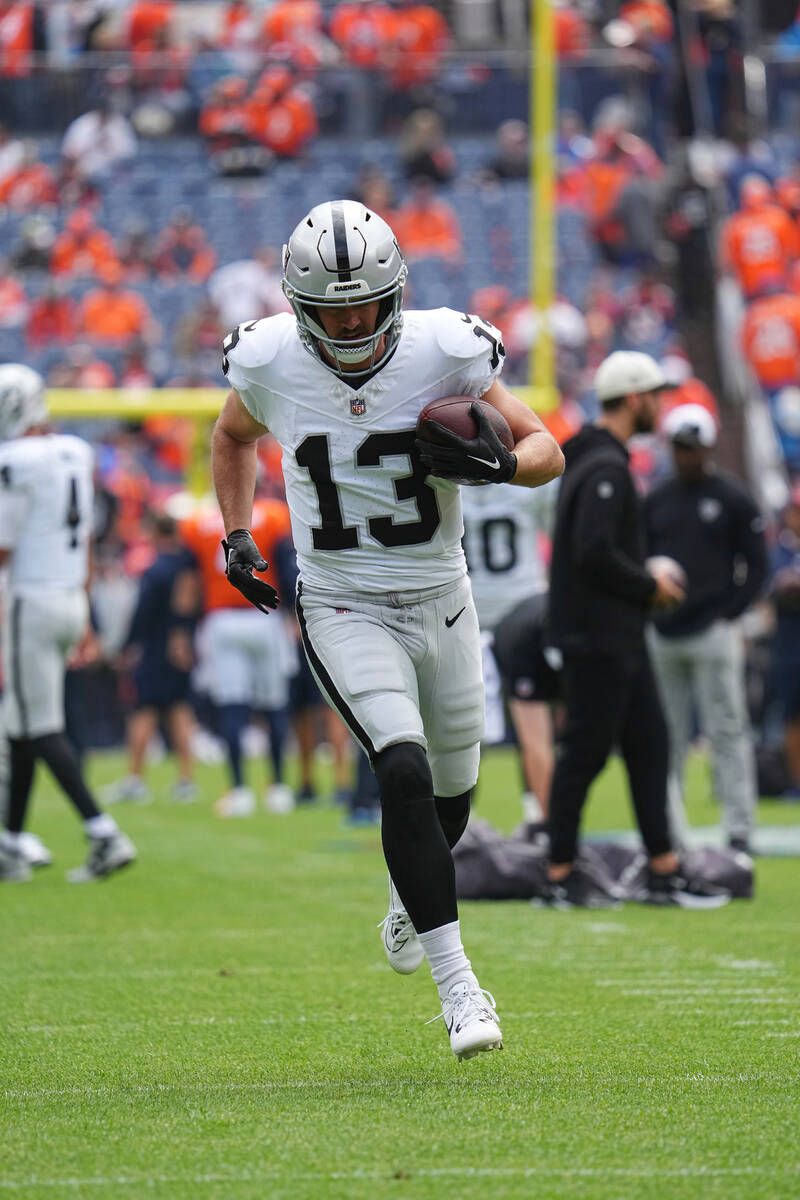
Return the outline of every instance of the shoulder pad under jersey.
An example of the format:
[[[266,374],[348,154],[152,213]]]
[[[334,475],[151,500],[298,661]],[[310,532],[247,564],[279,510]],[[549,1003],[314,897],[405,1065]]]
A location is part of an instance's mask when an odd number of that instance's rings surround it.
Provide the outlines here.
[[[505,354],[500,331],[490,323],[477,316],[458,312],[448,308],[440,308],[429,313],[439,347],[447,355],[455,358],[470,359],[479,357],[482,352],[491,351],[491,367],[496,367]]]
[[[230,363],[234,363],[243,370],[253,369],[269,364],[277,355],[283,342],[296,326],[296,320],[293,314],[281,313],[273,316],[240,324],[226,336],[223,342],[223,371],[227,376]]]

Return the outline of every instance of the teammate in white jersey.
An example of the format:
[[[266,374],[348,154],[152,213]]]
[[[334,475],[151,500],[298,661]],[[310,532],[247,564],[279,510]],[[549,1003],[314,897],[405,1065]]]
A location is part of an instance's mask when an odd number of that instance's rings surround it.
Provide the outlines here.
[[[549,533],[555,509],[558,480],[543,487],[521,492],[510,483],[491,488],[470,488],[463,491],[464,549],[481,632],[486,709],[485,743],[499,743],[505,736],[504,696],[517,737],[525,789],[521,802],[526,822],[539,824],[546,818],[553,764],[552,727],[549,704],[539,692],[541,672],[531,666],[540,652],[528,636],[515,650],[511,663],[499,653],[495,632],[513,615],[518,627],[518,614],[526,613],[526,632],[531,626],[530,617],[537,613],[543,618],[547,584],[547,568],[540,542]],[[505,636],[500,645],[505,649]]]
[[[451,849],[466,828],[471,790],[476,783],[483,712],[479,633],[463,555],[459,479],[539,486],[562,472],[562,452],[536,416],[498,382],[504,352],[498,331],[478,318],[451,311],[401,312],[406,267],[391,228],[363,205],[346,199],[317,205],[293,232],[283,254],[283,287],[294,311],[239,326],[224,342],[224,368],[232,388],[213,435],[213,473],[225,524],[229,581],[266,612],[278,603],[275,591],[252,574],[265,564],[249,532],[256,468],[255,442],[268,428],[282,446],[284,475],[299,566],[297,609],[306,653],[319,684],[369,756],[381,790],[383,848],[390,873],[390,911],[383,925],[385,950],[394,969],[409,974],[428,958],[454,1053],[461,1059],[502,1044],[492,998],[481,990],[461,943]],[[516,441],[513,453],[506,450],[483,418],[476,439],[465,441],[450,434],[446,447],[415,442],[417,416],[428,402],[451,394],[483,397],[507,417]]]
[[[44,762],[82,817],[91,848],[86,863],[68,874],[73,883],[104,877],[133,861],[136,850],[111,817],[99,810],[83,778],[75,751],[65,734],[64,679],[66,661],[88,630],[87,584],[93,496],[91,448],[82,439],[48,432],[43,378],[23,364],[0,365],[0,566],[7,565],[7,581],[2,606],[3,720],[9,741],[9,775],[5,828],[0,839],[0,879],[23,880],[31,876],[24,851],[23,828],[37,759]]]

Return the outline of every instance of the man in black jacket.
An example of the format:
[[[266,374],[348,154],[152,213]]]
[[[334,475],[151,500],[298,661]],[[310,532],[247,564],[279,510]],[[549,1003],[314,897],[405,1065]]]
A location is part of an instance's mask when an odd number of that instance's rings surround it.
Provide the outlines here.
[[[649,859],[647,898],[657,903],[696,907],[725,904],[728,894],[682,877],[667,825],[668,740],[665,722],[645,643],[645,624],[651,609],[669,609],[684,600],[683,590],[667,569],[646,570],[640,503],[630,471],[626,444],[635,433],[652,432],[658,419],[660,391],[667,385],[659,365],[646,354],[625,351],[612,353],[598,368],[594,387],[603,411],[595,424],[586,427],[565,444],[566,469],[559,496],[553,542],[548,641],[562,652],[566,722],[552,786],[550,814],[550,904],[602,907],[615,901],[577,856],[580,817],[588,789],[617,745],[627,769],[636,817]]]
[[[766,580],[768,565],[763,516],[742,485],[711,467],[710,454],[716,440],[716,423],[708,411],[698,404],[676,407],[664,421],[664,432],[671,445],[676,475],[651,491],[644,506],[648,553],[677,559],[687,575],[687,600],[674,611],[657,615],[647,637],[660,688],[670,736],[671,766],[681,794],[693,710],[696,703],[702,731],[710,741],[716,797],[722,807],[724,835],[730,847],[748,852],[757,798],[754,756],[745,698],[743,641],[738,619],[758,594]],[[682,805],[676,819],[686,825]]]

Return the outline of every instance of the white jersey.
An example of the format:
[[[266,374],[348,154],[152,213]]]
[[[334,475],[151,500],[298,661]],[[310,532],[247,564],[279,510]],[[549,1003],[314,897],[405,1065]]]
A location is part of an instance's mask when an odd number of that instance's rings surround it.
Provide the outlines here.
[[[557,481],[534,489],[505,484],[463,489],[464,546],[480,628],[485,631],[493,631],[502,618],[524,599],[547,589],[547,569],[541,553],[541,535],[549,533],[556,499]]]
[[[41,588],[44,584],[50,589],[82,588],[87,580],[93,504],[93,458],[90,446],[82,439],[69,435],[48,434],[17,438],[0,444],[0,547],[11,550],[7,585],[11,591]]]
[[[479,319],[444,309],[405,312],[402,332],[392,358],[370,379],[354,388],[326,369],[300,343],[294,315],[282,314],[240,326],[225,341],[227,379],[254,418],[270,430],[281,446],[285,484],[301,578],[308,587],[329,591],[382,592],[435,588],[459,579],[467,571],[461,541],[463,529],[458,484],[426,476],[413,447],[418,413],[432,400],[451,395],[482,396],[501,372],[503,352],[499,331]]]

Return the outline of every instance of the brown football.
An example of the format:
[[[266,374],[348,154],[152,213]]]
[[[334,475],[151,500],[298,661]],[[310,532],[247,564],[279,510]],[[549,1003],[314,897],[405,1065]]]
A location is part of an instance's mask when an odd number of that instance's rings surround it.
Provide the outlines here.
[[[416,433],[420,440],[438,444],[441,440],[435,428],[431,428],[429,422],[434,421],[461,437],[472,439],[477,436],[477,425],[470,411],[472,404],[477,403],[487,415],[499,439],[508,450],[514,449],[515,440],[510,427],[500,412],[492,405],[485,401],[466,396],[451,396],[438,399],[427,404],[419,414]]]

